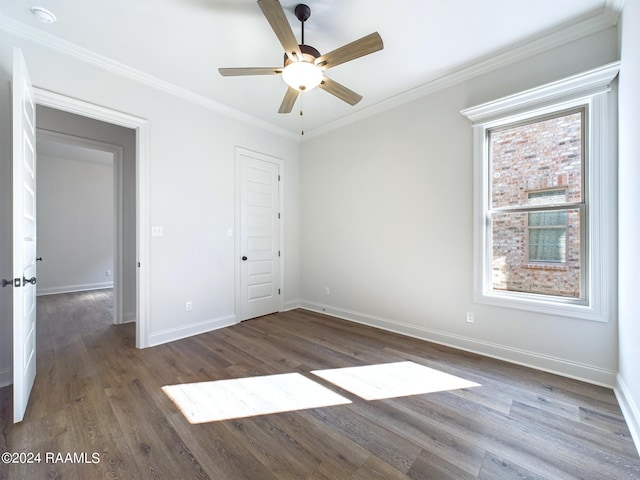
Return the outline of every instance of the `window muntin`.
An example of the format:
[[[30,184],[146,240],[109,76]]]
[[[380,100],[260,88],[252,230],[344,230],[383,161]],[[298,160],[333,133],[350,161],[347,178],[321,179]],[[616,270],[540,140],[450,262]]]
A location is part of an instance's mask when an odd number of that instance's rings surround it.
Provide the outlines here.
[[[585,302],[584,279],[585,274],[584,255],[586,245],[584,214],[586,202],[585,181],[585,124],[587,109],[582,107],[487,130],[488,150],[488,182],[490,226],[487,230],[491,268],[490,289],[497,292],[561,298],[565,301]]]

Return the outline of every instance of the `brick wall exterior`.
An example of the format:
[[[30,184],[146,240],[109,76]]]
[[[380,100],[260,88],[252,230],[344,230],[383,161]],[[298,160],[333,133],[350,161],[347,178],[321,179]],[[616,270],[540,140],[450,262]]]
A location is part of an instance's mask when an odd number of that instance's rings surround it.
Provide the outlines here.
[[[492,131],[490,135],[491,161],[491,208],[527,205],[529,192],[560,189],[565,189],[567,202],[580,202],[582,198],[582,112],[575,112],[557,117],[506,129]],[[580,219],[578,210],[570,210],[567,216],[566,245],[566,260],[561,263],[529,262],[528,237],[528,213],[499,213],[492,217],[493,262],[492,271],[493,289],[571,297],[580,297]]]

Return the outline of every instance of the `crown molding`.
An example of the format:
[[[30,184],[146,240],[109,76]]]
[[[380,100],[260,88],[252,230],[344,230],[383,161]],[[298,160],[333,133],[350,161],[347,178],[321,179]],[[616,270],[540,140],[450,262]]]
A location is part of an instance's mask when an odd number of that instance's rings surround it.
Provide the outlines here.
[[[624,0],[607,0],[607,5],[600,13],[583,18],[570,24],[565,24],[548,31],[545,35],[538,35],[534,38],[519,43],[469,63],[461,67],[433,78],[420,86],[347,115],[337,120],[315,128],[305,133],[305,141],[380,113],[413,101],[491,71],[569,43],[614,26],[618,23],[621,7]]]
[[[605,9],[607,9],[613,12],[617,13],[618,17],[620,15],[624,7],[625,1],[626,0],[606,0],[605,3]]]
[[[474,126],[478,124],[486,124],[496,117],[503,117],[508,114],[510,115],[521,110],[529,110],[542,104],[555,103],[561,98],[565,100],[590,96],[605,92],[610,91],[610,84],[618,75],[620,68],[620,60],[545,85],[476,106],[462,110],[460,113],[472,121]]]
[[[91,65],[156,89],[243,122],[286,138],[299,141],[298,135],[252,116],[214,101],[206,97],[151,75],[80,46],[22,23],[4,15],[0,14],[0,30],[31,42],[56,51],[70,57]]]

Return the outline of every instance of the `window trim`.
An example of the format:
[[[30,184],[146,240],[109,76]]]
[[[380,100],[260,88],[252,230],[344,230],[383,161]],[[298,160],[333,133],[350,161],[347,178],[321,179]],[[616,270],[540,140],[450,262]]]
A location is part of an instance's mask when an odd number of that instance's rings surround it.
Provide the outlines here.
[[[552,83],[461,111],[472,123],[473,136],[474,194],[474,302],[543,313],[599,321],[609,321],[611,314],[615,312],[616,282],[616,175],[616,113],[611,84],[619,72],[620,62],[613,63]],[[586,178],[583,193],[588,195],[584,216],[585,225],[582,243],[586,260],[584,272],[585,298],[581,304],[573,300],[568,302],[561,297],[515,292],[499,292],[491,289],[490,246],[487,241],[489,189],[488,130],[581,106],[586,107],[585,130],[586,135],[584,147],[588,153],[584,167]]]

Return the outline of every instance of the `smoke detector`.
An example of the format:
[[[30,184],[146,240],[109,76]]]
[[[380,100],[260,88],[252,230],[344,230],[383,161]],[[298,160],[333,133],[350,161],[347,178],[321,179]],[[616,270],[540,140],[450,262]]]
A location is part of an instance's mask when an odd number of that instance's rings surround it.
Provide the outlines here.
[[[42,7],[38,6],[33,6],[30,10],[40,22],[47,24],[51,24],[55,22],[57,18],[52,12]]]

